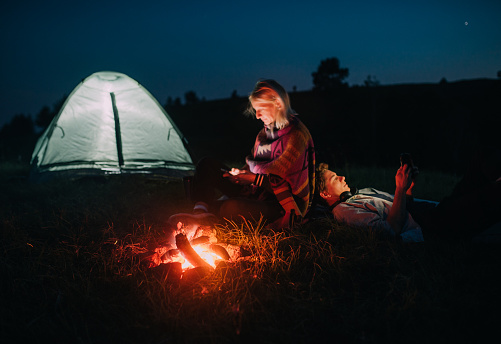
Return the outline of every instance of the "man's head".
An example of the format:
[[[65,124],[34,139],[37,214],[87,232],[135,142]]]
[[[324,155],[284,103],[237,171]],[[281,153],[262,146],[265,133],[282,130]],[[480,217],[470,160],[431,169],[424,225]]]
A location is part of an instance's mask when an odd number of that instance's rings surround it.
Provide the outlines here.
[[[319,163],[316,173],[317,178],[316,182],[317,188],[318,193],[329,205],[334,203],[340,199],[340,196],[343,192],[350,191],[350,188],[346,182],[344,176],[339,176],[334,172],[328,169],[328,165],[324,163]]]

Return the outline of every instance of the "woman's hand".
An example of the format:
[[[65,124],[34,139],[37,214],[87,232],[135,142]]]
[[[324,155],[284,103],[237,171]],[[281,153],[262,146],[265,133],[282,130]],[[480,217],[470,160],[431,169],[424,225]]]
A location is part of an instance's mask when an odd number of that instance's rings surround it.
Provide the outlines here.
[[[234,168],[231,169],[231,170],[223,174],[223,177],[227,178],[233,183],[241,185],[248,185],[253,183],[255,179],[256,175],[253,173],[247,170],[241,170]]]

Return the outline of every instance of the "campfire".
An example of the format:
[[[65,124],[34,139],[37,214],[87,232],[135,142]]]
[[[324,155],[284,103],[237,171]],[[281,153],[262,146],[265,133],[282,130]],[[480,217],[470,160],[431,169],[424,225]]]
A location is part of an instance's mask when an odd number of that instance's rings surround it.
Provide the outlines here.
[[[216,230],[210,226],[199,226],[195,228],[184,227],[180,221],[177,225],[177,229],[168,234],[167,243],[165,246],[157,247],[154,252],[150,257],[150,267],[157,268],[172,268],[174,265],[178,271],[181,266],[181,278],[188,270],[196,268],[209,270],[213,270],[222,262],[233,262],[242,257],[241,246],[232,245],[218,242],[216,235]]]

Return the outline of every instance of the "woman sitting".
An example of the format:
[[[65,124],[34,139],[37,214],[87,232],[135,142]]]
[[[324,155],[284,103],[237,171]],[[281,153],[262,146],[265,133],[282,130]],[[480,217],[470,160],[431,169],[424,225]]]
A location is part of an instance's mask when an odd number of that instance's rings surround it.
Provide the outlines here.
[[[291,225],[291,221],[300,221],[308,212],[314,192],[315,174],[315,157],[313,140],[306,126],[297,118],[296,114],[291,108],[288,94],[280,84],[273,80],[258,81],[249,97],[249,105],[247,111],[263,122],[264,128],[258,133],[251,154],[246,157],[246,165],[241,168],[229,168],[216,159],[203,158],[197,165],[192,185],[191,197],[194,202],[193,214],[178,214],[171,217],[170,222],[195,223],[214,222],[218,217],[237,220],[242,217],[257,220],[262,216],[275,228],[283,228]],[[216,189],[225,196],[221,199],[216,199]]]

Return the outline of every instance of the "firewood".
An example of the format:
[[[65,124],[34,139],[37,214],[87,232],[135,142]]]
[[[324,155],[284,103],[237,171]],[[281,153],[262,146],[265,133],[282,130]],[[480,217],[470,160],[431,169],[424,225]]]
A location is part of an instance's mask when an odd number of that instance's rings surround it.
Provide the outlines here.
[[[190,244],[193,245],[197,245],[204,244],[209,242],[209,237],[207,236],[201,236],[196,238],[192,240],[191,240]]]
[[[182,272],[182,268],[181,263],[177,262],[173,262],[171,263],[160,264],[156,267],[149,269],[153,274],[162,281],[164,282],[177,283],[181,278]]]
[[[211,250],[220,257],[225,260],[229,260],[231,258],[225,248],[219,245],[213,244],[211,244],[210,247]]]
[[[182,285],[186,286],[188,285],[192,285],[198,282],[203,278],[215,270],[211,267],[212,268],[200,267],[196,267],[187,270],[182,274],[181,281]]]
[[[185,234],[180,233],[176,235],[176,245],[177,247],[188,261],[195,267],[202,267],[213,268],[195,252]]]

